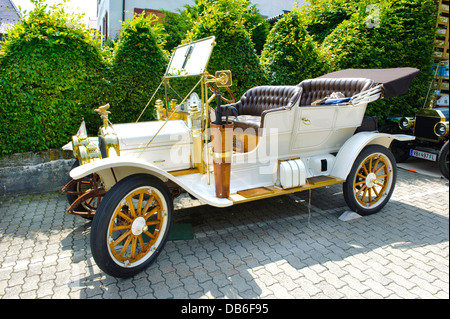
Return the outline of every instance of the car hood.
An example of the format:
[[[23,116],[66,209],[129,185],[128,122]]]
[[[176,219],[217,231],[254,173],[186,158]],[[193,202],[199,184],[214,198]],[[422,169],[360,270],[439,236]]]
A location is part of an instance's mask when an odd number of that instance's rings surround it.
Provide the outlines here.
[[[158,146],[167,146],[177,144],[182,144],[191,143],[191,136],[190,131],[184,121],[180,120],[175,120],[171,121],[160,121],[144,122],[121,124],[116,124],[112,126],[118,137],[121,149],[145,148],[151,140],[149,147]]]

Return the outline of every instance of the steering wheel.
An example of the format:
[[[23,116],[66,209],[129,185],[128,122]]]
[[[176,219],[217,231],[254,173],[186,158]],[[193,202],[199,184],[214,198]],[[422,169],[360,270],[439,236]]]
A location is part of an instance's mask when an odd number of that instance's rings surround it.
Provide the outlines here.
[[[225,87],[226,90],[231,97],[231,99],[228,99],[221,95],[221,99],[228,104],[235,103],[235,97],[233,93],[229,87]],[[218,93],[220,93],[218,89],[210,84],[211,83],[206,83],[208,88],[213,94],[209,99],[208,101],[210,102],[216,97]],[[207,76],[210,78],[215,78],[214,76],[210,75]]]

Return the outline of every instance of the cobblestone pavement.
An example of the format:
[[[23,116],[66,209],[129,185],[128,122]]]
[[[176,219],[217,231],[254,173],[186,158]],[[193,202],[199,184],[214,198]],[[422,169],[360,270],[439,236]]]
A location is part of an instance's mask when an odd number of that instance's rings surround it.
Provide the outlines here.
[[[134,298],[256,298],[260,299],[281,298],[422,298],[449,299],[449,185],[447,180],[416,174],[399,168],[396,190],[389,204],[377,214],[344,222],[338,218],[346,209],[340,185],[274,198],[239,205],[224,209],[196,205],[196,201],[185,198],[177,202],[176,223],[192,223],[195,236],[193,240],[169,241],[157,261],[144,272],[129,279],[117,279],[104,274],[94,263],[89,246],[90,221],[64,212],[67,206],[65,196],[56,192],[19,196],[0,200],[0,299],[56,298],[61,299]]]

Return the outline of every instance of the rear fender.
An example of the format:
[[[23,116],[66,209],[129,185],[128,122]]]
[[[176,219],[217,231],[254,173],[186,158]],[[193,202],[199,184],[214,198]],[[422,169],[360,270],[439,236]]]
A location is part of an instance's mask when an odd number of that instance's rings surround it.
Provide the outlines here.
[[[340,178],[345,180],[351,169],[355,160],[361,151],[368,145],[381,145],[387,148],[389,148],[393,140],[406,141],[414,140],[415,136],[400,134],[393,134],[370,132],[361,132],[354,135],[344,143],[344,144],[340,149],[336,157],[335,163],[330,174],[335,177]]]

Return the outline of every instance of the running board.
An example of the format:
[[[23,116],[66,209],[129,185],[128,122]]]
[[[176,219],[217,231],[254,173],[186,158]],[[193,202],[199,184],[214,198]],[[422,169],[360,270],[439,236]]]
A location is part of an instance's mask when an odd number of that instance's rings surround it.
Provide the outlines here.
[[[302,191],[332,185],[343,183],[345,182],[345,180],[338,178],[330,176],[319,176],[306,179],[306,184],[302,186],[287,189],[283,189],[276,186],[260,187],[246,190],[238,191],[232,194],[227,198],[235,204],[247,202],[256,200],[278,196]]]

